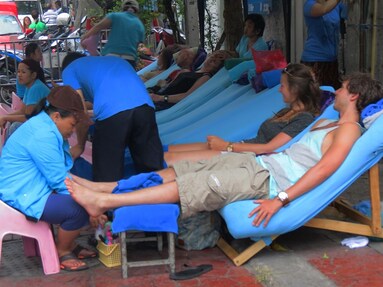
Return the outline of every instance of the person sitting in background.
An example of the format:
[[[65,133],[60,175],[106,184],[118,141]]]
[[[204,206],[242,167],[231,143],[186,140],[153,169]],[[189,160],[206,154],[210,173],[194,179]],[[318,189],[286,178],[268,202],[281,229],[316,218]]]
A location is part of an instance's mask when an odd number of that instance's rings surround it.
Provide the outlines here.
[[[201,64],[206,59],[202,57],[203,59],[201,63],[194,63],[197,59],[202,56],[199,55],[205,56],[206,54],[204,50],[196,47],[190,48],[186,47],[177,52],[173,56],[174,61],[179,68],[170,73],[170,74],[166,79],[162,79],[157,82],[156,85],[148,88],[149,92],[156,92],[167,85],[172,81],[180,74],[184,72],[189,72],[194,70],[199,67],[194,67]]]
[[[216,72],[223,67],[225,60],[231,57],[231,56],[228,52],[221,50],[214,52],[206,58],[203,64],[201,69],[195,72],[193,71],[180,73],[176,78],[163,88],[153,93],[150,94],[152,99],[155,103],[156,111],[163,110],[171,107],[186,97],[202,85],[212,77]]]
[[[39,15],[38,11],[34,9],[34,10],[31,11],[31,15],[33,19],[33,23],[29,26],[30,29],[34,29],[37,33],[45,31],[47,28],[45,23],[41,21]]]
[[[43,19],[47,26],[52,26],[57,25],[57,18],[58,14],[55,10],[55,5],[52,3],[48,3],[47,6],[47,10],[43,15]]]
[[[69,13],[69,8],[67,7],[62,7],[62,5],[61,1],[55,1],[56,12],[58,15],[62,13]]]
[[[195,143],[170,145],[165,149],[164,158],[168,167],[181,160],[188,160],[195,161],[207,159],[225,152],[252,152],[258,154],[264,154],[273,152],[277,149],[285,144],[313,122],[320,110],[319,102],[321,93],[317,82],[311,69],[303,64],[290,64],[282,71],[281,84],[279,90],[283,97],[284,102],[289,106],[280,110],[272,117],[264,121],[261,125],[255,138],[249,139],[235,143],[226,141],[217,136],[207,136],[207,143]]]
[[[176,44],[172,45],[170,45],[164,48],[160,53],[157,59],[157,69],[147,72],[142,75],[140,75],[140,78],[145,82],[169,68],[173,62],[173,55],[181,50],[183,46]]]
[[[32,23],[30,18],[28,17],[30,16],[25,16],[23,19],[23,29],[24,33],[25,33],[31,24]]]
[[[41,48],[37,43],[34,42],[28,43],[25,48],[25,59],[30,59],[34,60],[39,63],[41,63],[43,59],[43,55],[41,49]],[[18,78],[16,80],[16,94],[22,99],[24,96],[26,87],[25,86],[20,84]],[[38,74],[38,78],[41,81],[45,84],[46,84],[44,70],[40,67]]]
[[[240,58],[252,58],[251,48],[258,51],[268,50],[268,47],[266,43],[263,38],[263,35],[265,27],[265,21],[262,15],[258,14],[250,14],[245,18],[244,27],[244,34],[241,39],[237,47],[236,46],[236,51]]]
[[[6,140],[23,122],[25,122],[37,103],[43,98],[44,98],[49,94],[50,90],[41,80],[39,77],[39,72],[41,68],[38,62],[31,59],[25,59],[19,63],[18,68],[18,80],[21,85],[25,85],[26,87],[25,93],[23,99],[24,106],[20,109],[12,113],[5,115],[0,116],[0,128],[5,128],[6,123],[10,121],[11,125],[7,130]]]

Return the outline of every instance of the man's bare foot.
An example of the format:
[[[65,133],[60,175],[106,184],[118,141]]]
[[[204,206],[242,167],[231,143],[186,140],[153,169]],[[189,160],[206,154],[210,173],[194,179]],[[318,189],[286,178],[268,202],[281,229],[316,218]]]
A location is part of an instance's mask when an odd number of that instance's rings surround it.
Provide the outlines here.
[[[103,214],[109,208],[102,208],[102,197],[104,194],[93,191],[84,186],[80,185],[67,177],[64,182],[73,199],[79,204],[84,207],[90,216],[96,217]]]
[[[99,192],[111,193],[114,188],[117,184],[118,183],[112,182],[93,182],[83,178],[77,176],[72,174],[73,180],[75,182],[85,187],[94,191]]]

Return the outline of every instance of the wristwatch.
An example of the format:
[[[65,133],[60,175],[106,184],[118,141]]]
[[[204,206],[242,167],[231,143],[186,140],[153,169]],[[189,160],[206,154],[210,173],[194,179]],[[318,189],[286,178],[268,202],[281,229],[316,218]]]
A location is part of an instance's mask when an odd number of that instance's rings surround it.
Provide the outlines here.
[[[279,192],[277,196],[280,201],[281,201],[283,206],[285,206],[289,204],[290,202],[289,198],[287,193],[283,191]]]
[[[166,102],[168,102],[168,96],[166,94],[164,97],[164,102],[168,103]]]
[[[226,149],[228,153],[229,152],[233,152],[233,143],[229,142],[229,143]]]

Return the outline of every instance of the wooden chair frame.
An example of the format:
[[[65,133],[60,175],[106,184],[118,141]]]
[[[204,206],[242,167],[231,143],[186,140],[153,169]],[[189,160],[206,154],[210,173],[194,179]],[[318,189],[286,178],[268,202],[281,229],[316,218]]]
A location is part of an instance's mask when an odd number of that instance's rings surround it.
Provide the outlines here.
[[[332,205],[349,218],[357,221],[357,223],[331,219],[320,218],[316,217],[307,222],[304,226],[353,234],[383,238],[381,219],[379,173],[379,167],[378,163],[369,169],[369,183],[371,207],[371,219],[356,210],[339,198],[334,201]],[[236,251],[233,247],[222,238],[220,238],[217,245],[233,262],[236,266],[240,266],[246,262],[264,248],[267,244],[262,240],[254,243],[240,253]],[[273,240],[279,236],[277,235],[271,237]]]

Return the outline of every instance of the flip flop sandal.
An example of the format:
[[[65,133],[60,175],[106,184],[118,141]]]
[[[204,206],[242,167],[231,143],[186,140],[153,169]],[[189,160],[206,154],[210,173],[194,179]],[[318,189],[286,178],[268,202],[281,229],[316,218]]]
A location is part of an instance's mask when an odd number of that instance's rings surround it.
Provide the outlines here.
[[[64,262],[68,260],[79,260],[73,253],[69,253],[69,254],[64,255],[59,258],[60,264],[60,269],[67,271],[79,271],[86,270],[89,268],[84,262],[84,265],[76,266],[78,267],[72,266],[74,267],[66,266],[65,267]]]
[[[201,265],[184,270],[179,272],[171,273],[169,276],[170,279],[175,280],[186,280],[194,278],[199,276],[212,270],[213,268],[211,264],[205,264]]]
[[[85,250],[90,251],[92,251],[78,244],[72,251],[73,254],[79,259],[84,259],[93,258],[97,257],[97,253],[96,252],[90,255],[85,255],[87,256],[81,255],[80,256],[81,251]]]

